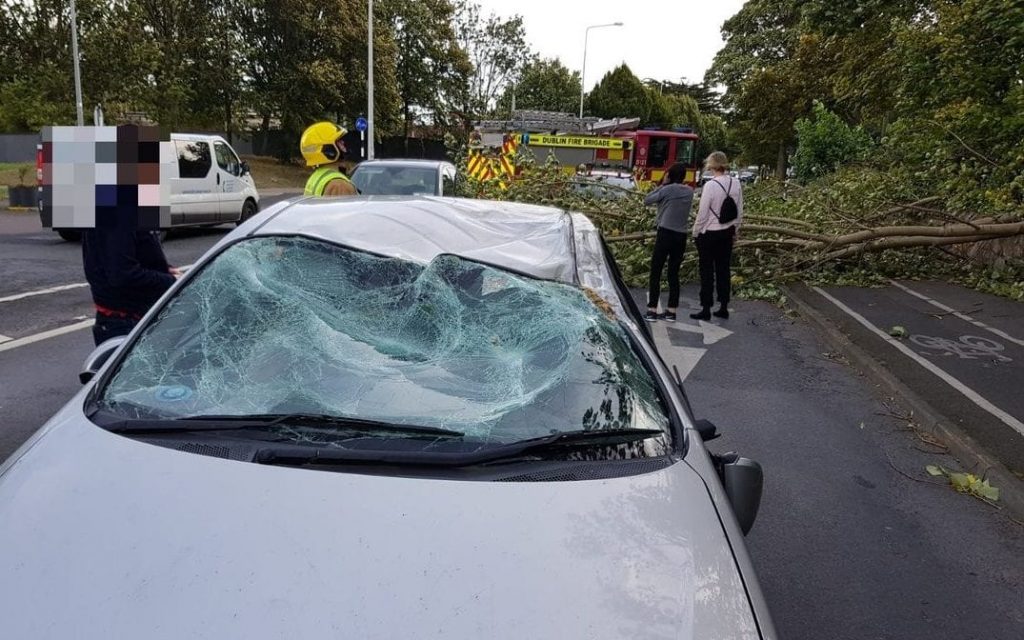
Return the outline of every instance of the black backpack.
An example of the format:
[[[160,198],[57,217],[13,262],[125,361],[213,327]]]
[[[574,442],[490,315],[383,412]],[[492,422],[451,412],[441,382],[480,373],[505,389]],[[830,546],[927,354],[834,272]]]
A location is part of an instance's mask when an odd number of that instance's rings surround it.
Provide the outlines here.
[[[726,196],[722,204],[720,210],[717,214],[712,210],[720,224],[730,223],[738,218],[738,208],[736,202],[730,195],[732,180],[730,176],[729,188],[723,187],[719,181],[713,179],[709,182],[717,183],[725,192]]]

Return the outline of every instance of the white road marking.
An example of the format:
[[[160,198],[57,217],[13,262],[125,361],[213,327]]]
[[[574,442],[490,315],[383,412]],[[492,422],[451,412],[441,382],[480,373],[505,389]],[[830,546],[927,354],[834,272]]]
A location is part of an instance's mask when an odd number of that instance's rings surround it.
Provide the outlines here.
[[[91,327],[94,323],[94,319],[89,319],[84,321],[16,339],[6,342],[0,343],[0,352],[11,350],[16,348],[83,329]]]
[[[924,301],[958,318],[1021,346],[1024,346],[1024,340],[1016,338],[996,328],[990,326],[929,297],[893,280],[889,280],[891,284],[907,293]]]
[[[0,303],[10,302],[30,297],[54,293],[78,288],[87,287],[89,283],[72,283],[74,284],[61,285],[45,289],[21,293],[3,297],[0,297]]]
[[[671,370],[673,365],[678,368],[681,380],[685,381],[708,349],[693,347],[686,347],[671,345],[668,332],[669,326],[686,331],[697,333],[703,332],[699,327],[685,323],[676,324],[659,321],[652,324],[652,334],[656,335],[656,341],[671,347],[659,350],[667,367]]]
[[[998,407],[964,384],[960,380],[949,374],[908,347],[897,339],[874,325],[869,321],[846,305],[817,286],[811,288],[866,328],[880,337],[902,353],[941,379],[984,410],[991,414],[1024,437],[1024,423]]]
[[[13,338],[0,334],[0,343],[8,342],[9,341],[13,340]]]
[[[709,322],[699,321],[697,326],[686,322],[668,323],[659,320],[660,324],[689,332],[702,334],[703,338],[703,344],[707,345],[711,345],[732,334],[733,332]]]
[[[11,302],[35,296],[43,295],[80,288],[89,287],[87,282],[73,283],[64,285],[60,285],[44,289],[14,294],[0,298],[0,303]],[[187,265],[182,265],[178,267],[183,273],[187,272],[194,264]]]

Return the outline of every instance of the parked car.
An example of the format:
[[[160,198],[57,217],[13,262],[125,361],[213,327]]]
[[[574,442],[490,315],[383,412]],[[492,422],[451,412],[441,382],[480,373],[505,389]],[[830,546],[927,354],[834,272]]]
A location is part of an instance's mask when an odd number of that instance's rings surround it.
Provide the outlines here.
[[[617,199],[625,197],[637,187],[632,175],[628,172],[602,171],[594,171],[586,175],[576,175],[572,187],[576,192],[589,194],[601,199]]]
[[[746,458],[706,450],[716,427],[694,417],[682,386],[662,361],[644,321],[596,227],[583,215],[527,204],[436,198],[356,199],[298,199],[275,204],[221,239],[156,304],[129,335],[102,343],[82,366],[82,390],[0,467],[0,618],[10,638],[311,638],[328,632],[351,638],[776,638],[743,538],[759,509],[761,468]]]
[[[456,168],[451,162],[430,160],[385,159],[363,161],[354,168],[351,178],[362,195],[451,195],[456,175]]]
[[[705,171],[701,173],[698,183],[698,187],[701,187],[714,177],[714,173],[711,171]]]
[[[231,146],[224,138],[214,135],[171,133],[170,140],[176,150],[178,176],[171,179],[170,192],[171,228],[210,225],[232,222],[240,224],[258,212],[260,197],[247,163],[241,161]],[[78,241],[81,237],[80,230],[55,227],[56,232],[66,241]]]

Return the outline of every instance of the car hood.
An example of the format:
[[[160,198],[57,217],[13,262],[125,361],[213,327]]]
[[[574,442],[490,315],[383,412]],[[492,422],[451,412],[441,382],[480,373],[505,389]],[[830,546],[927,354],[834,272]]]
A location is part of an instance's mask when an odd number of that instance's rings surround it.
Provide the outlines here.
[[[611,480],[566,482],[484,482],[417,479],[262,466],[165,449],[107,433],[77,414],[56,421],[0,478],[0,609],[5,636],[15,638],[438,638],[757,638],[757,628],[726,537],[701,479],[684,461],[652,473]]]

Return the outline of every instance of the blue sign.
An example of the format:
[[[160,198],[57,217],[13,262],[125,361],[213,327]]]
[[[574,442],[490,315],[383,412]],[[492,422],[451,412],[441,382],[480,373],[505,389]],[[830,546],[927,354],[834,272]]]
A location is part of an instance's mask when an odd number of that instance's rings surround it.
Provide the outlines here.
[[[367,127],[367,121],[364,117],[359,117],[355,122],[355,128],[361,132],[366,131]]]

